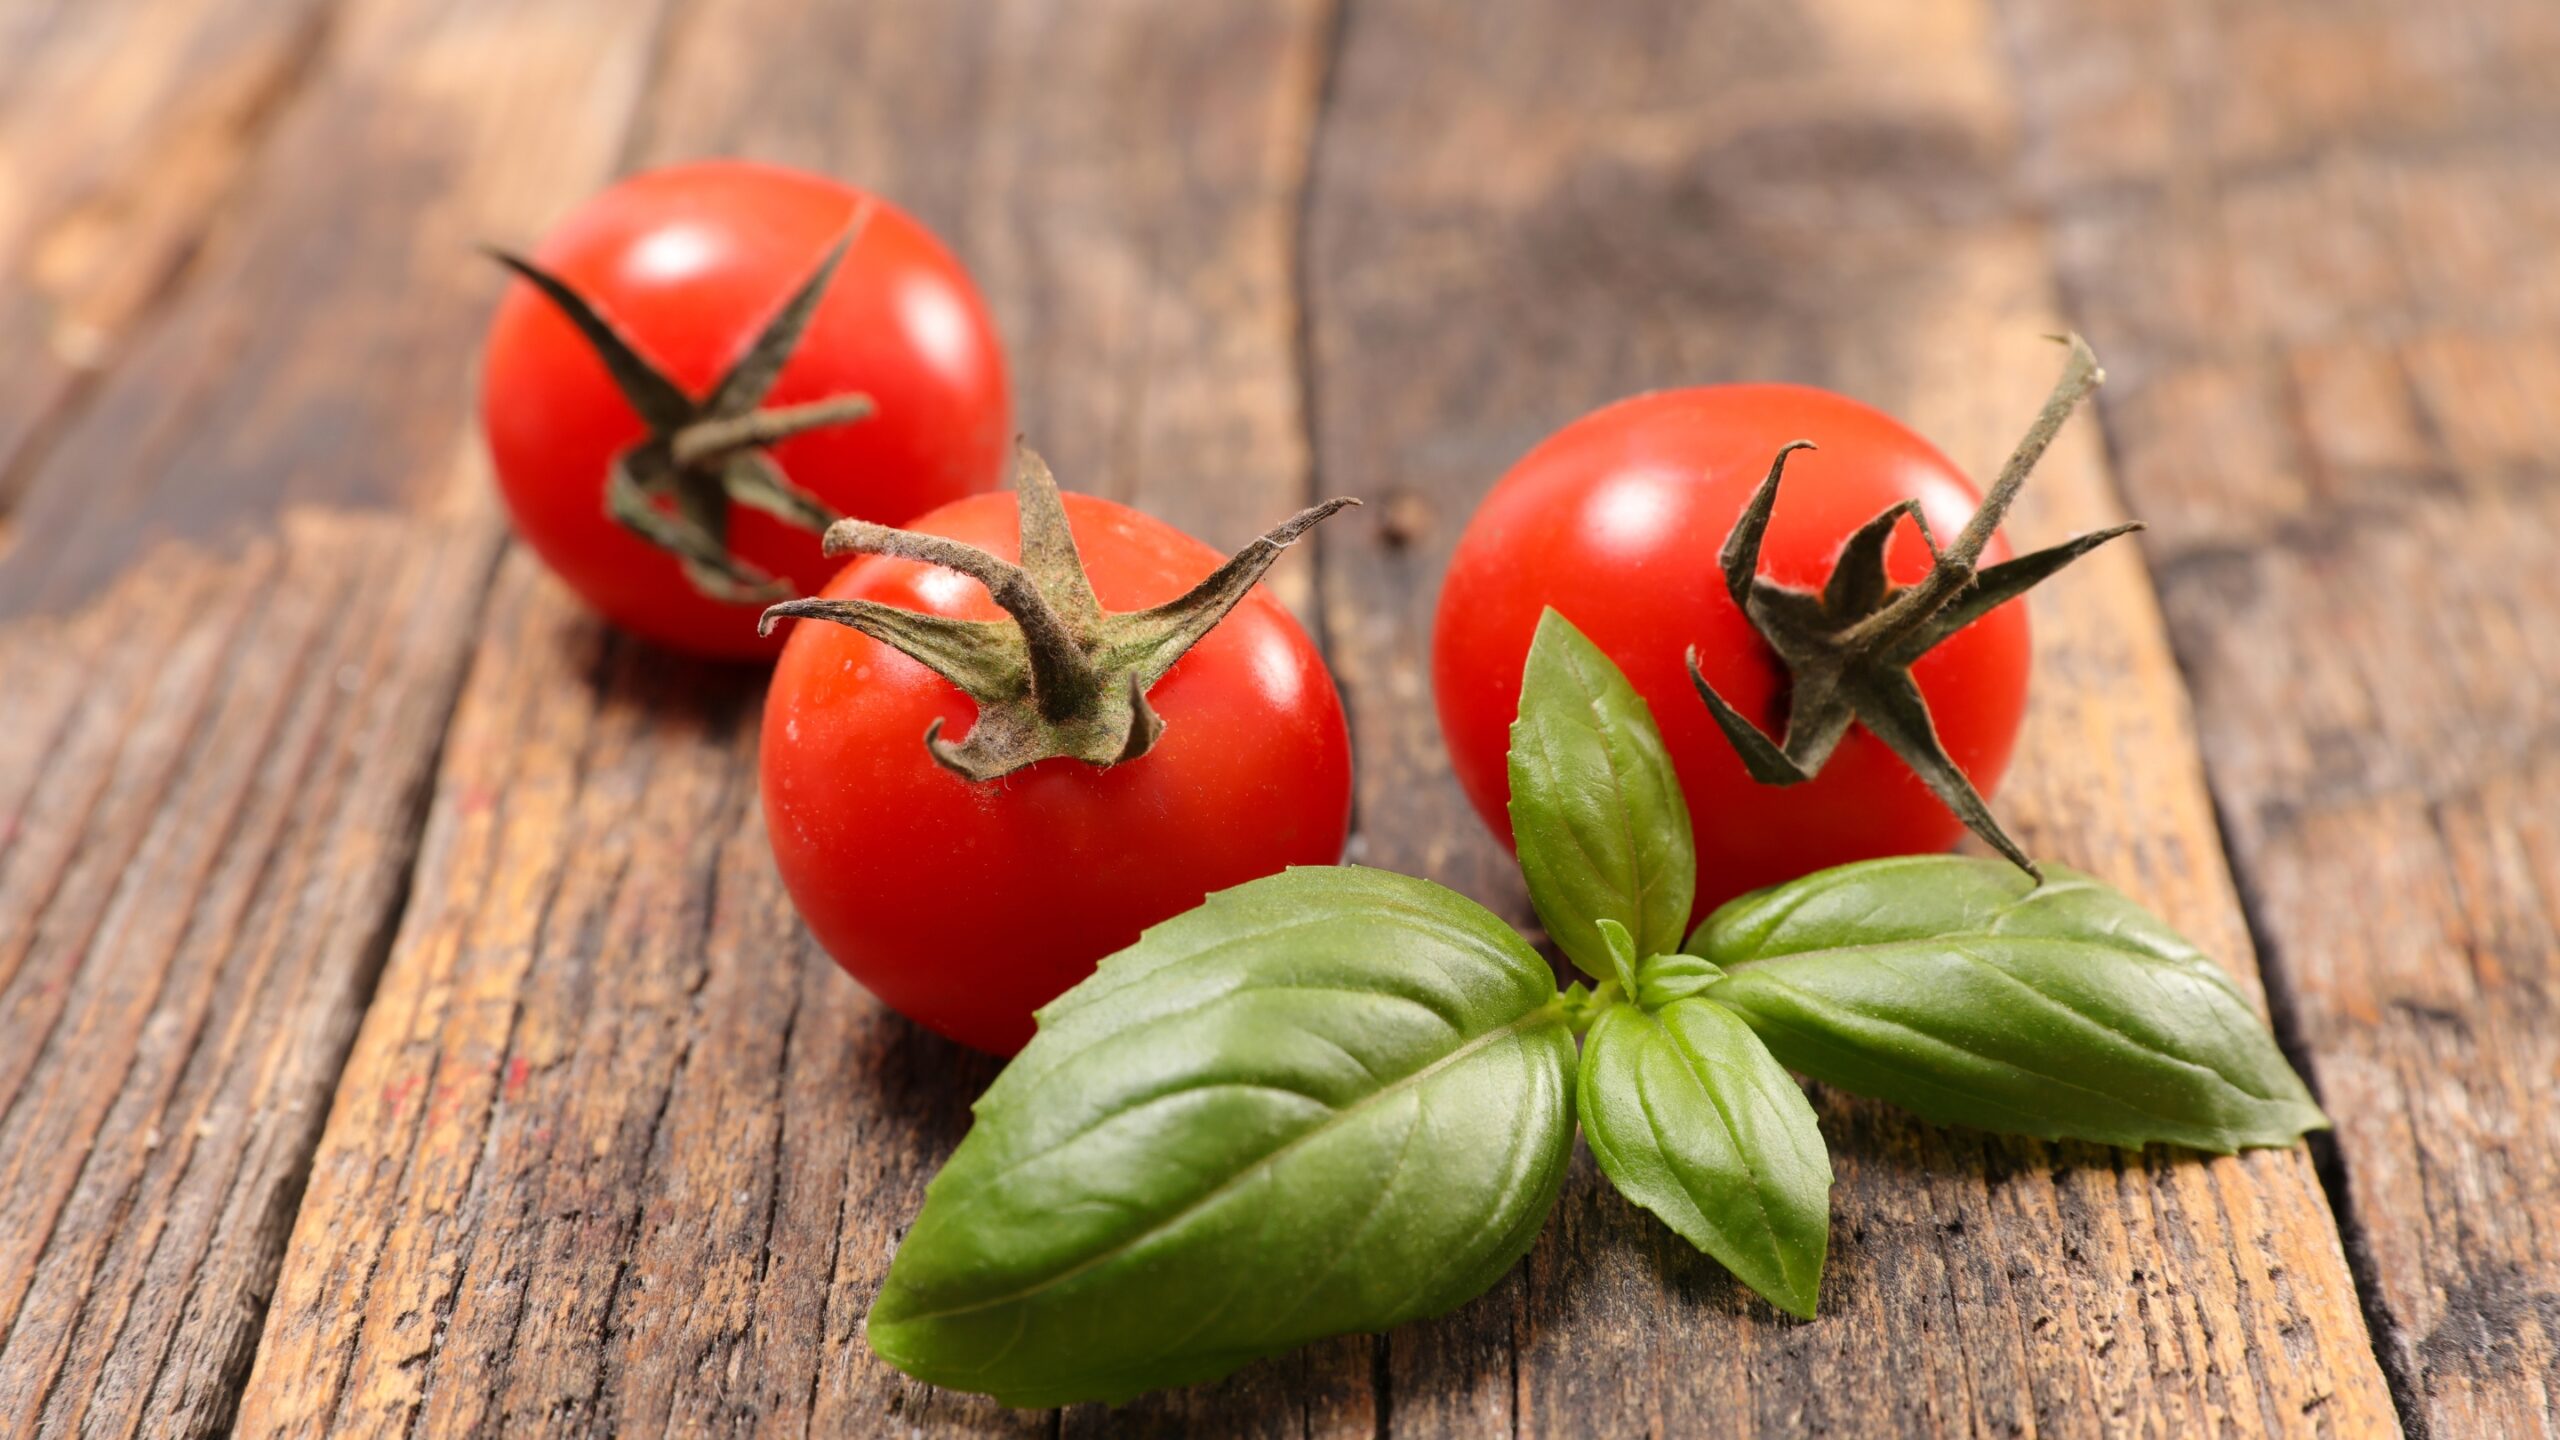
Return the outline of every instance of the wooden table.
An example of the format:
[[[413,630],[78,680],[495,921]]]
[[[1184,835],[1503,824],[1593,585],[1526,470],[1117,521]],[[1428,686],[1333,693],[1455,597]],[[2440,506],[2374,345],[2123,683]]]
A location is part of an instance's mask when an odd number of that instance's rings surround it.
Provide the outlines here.
[[[2546,0],[1593,0],[1318,0],[820,4],[796,0],[9,0],[0,6],[0,1431],[4,1432],[934,1431],[1323,1434],[2551,1435],[2560,1420],[2560,289],[2560,12]],[[2005,809],[2036,851],[2109,874],[2255,980],[2340,1127],[2311,1150],[2219,1160],[1998,1140],[1818,1093],[1841,1178],[1822,1320],[1784,1320],[1577,1167],[1539,1248],[1489,1295],[1442,1321],[1331,1343],[1126,1410],[1027,1415],[911,1384],[867,1355],[857,1327],[895,1241],[993,1067],[882,1012],[803,937],[772,874],[751,787],[758,676],[674,661],[599,628],[504,537],[467,405],[474,344],[500,280],[473,242],[521,242],[618,169],[716,151],[808,164],[882,188],[950,237],[988,289],[1013,353],[1022,422],[1067,476],[1226,545],[1315,493],[1370,498],[1274,578],[1326,642],[1353,714],[1361,767],[1356,858],[1436,877],[1518,916],[1523,892],[1447,774],[1422,676],[1434,581],[1475,496],[1538,436],[1595,403],[1647,386],[1744,376],[1824,382],[1895,410],[1986,474],[2049,381],[2057,325],[2093,336],[2113,378],[2031,487],[2012,529],[2029,545],[2133,512],[2152,528],[2035,597],[2040,689]]]

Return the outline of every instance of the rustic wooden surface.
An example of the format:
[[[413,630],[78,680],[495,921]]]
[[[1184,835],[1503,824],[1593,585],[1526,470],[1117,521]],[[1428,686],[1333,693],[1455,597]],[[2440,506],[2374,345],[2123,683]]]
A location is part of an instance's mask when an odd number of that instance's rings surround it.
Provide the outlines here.
[[[0,675],[8,706],[0,757],[0,1408],[0,1428],[46,1432],[216,1429],[233,1411],[337,1074],[410,887],[424,798],[499,541],[459,404],[462,371],[491,289],[468,241],[539,222],[561,194],[608,174],[652,52],[618,0],[524,24],[510,8],[392,2],[333,8],[291,94],[272,94],[257,148],[189,220],[155,214],[156,188],[84,222],[80,190],[9,190],[9,200],[65,208],[10,218],[13,235],[87,224],[96,272],[168,264],[171,225],[203,231],[173,291],[124,312],[110,371],[61,402],[16,459],[28,476],[0,572]],[[60,89],[238,84],[219,57],[248,38],[218,16],[195,34],[196,57],[156,71],[172,5],[71,3],[11,10],[30,33],[7,53],[43,61],[54,38],[121,14],[132,34],[88,40]],[[168,147],[205,145],[196,108],[168,99],[154,122]],[[11,182],[20,147],[80,147],[35,109],[13,124]],[[9,96],[42,100],[41,73]]]
[[[2338,1123],[2331,1175],[2383,1356],[2408,1415],[2438,1435],[2547,1436],[2560,1426],[2560,739],[2560,275],[2550,256],[2560,213],[2560,11],[2534,0],[2396,7],[2289,2],[2268,7],[2019,5],[2012,46],[2049,59],[2026,77],[2030,175],[2054,215],[2060,279],[2077,323],[2111,339],[2102,411],[2128,500],[2155,523],[2147,545],[2193,697],[2227,834],[2297,1049]]]
[[[0,1433],[1001,1432],[2521,1435],[2560,1429],[2560,1052],[2552,994],[2560,931],[2560,577],[2560,283],[2560,14],[2541,2],[1742,0],[1562,7],[1510,0],[816,6],[803,0],[10,0],[0,15],[0,826]],[[2026,544],[2135,513],[2154,530],[2036,597],[2039,695],[2005,806],[2036,849],[2113,875],[2254,980],[2342,1127],[2320,1150],[2208,1162],[1930,1131],[1878,1106],[1817,1095],[1841,1178],[1821,1322],[1781,1318],[1578,1168],[1537,1251],[1486,1297],[1443,1321],[1332,1343],[1122,1410],[1026,1415],[911,1384],[868,1357],[857,1327],[895,1238],[993,1066],[883,1013],[800,934],[769,867],[753,795],[754,674],[674,661],[600,628],[502,537],[464,405],[472,344],[497,284],[469,242],[523,239],[617,168],[722,151],[858,176],[914,209],[963,253],[999,311],[1025,425],[1063,475],[1228,543],[1320,490],[1373,500],[1274,575],[1336,662],[1360,749],[1359,858],[1435,876],[1525,919],[1518,882],[1447,776],[1422,678],[1434,578],[1475,495],[1534,439],[1592,404],[1646,386],[1749,375],[1831,383],[1904,414],[1977,471],[1993,465],[2049,379],[2056,324],[2091,333],[2114,379],[2037,479],[2013,525]]]
[[[1401,553],[1330,546],[1337,661],[1360,718],[1365,814],[1394,806],[1401,824],[1368,830],[1371,858],[1522,904],[1512,868],[1450,784],[1421,695],[1431,584],[1483,478],[1570,416],[1665,374],[1773,374],[1836,385],[1909,417],[1980,474],[1996,466],[2056,366],[2045,240],[2006,181],[2015,120],[1988,15],[1968,6],[1878,6],[1750,28],[1683,18],[1618,29],[1525,3],[1468,31],[1460,1],[1358,8],[1319,162],[1312,262],[1320,461],[1328,475],[1391,474],[1436,520]],[[1488,1302],[1388,1340],[1395,1413],[1431,1427],[1660,1432],[1698,1415],[1749,1415],[1763,1432],[2065,1434],[2388,1429],[2392,1415],[2309,1162],[2300,1153],[2205,1165],[1936,1132],[1879,1107],[1826,1097],[1821,1108],[1840,1178],[1823,1324],[1801,1327],[1754,1301],[1581,1167],[1543,1246]],[[2221,866],[2176,680],[2135,555],[2124,550],[2037,597],[2042,694],[2007,802],[2032,847],[2113,876],[2241,968],[2250,950]],[[2049,459],[2013,525],[2028,546],[2117,518],[2087,429]],[[1484,98],[1452,123],[1441,101],[1464,77]]]

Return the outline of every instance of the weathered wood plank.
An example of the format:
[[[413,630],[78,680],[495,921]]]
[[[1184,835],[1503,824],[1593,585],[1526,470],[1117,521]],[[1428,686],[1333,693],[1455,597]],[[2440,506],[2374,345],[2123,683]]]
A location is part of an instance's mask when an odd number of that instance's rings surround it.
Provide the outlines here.
[[[242,158],[238,192],[177,296],[36,467],[0,579],[0,661],[10,720],[0,740],[0,1430],[214,1431],[230,1417],[311,1148],[406,888],[428,781],[500,535],[484,484],[460,459],[464,359],[495,278],[463,242],[532,220],[559,187],[585,184],[608,165],[649,54],[647,15],[599,2],[529,25],[513,8],[364,0],[347,6],[258,156]],[[138,83],[155,83],[164,42],[206,64],[265,33],[265,23],[207,7],[205,28],[132,36]],[[185,226],[153,195],[131,251],[101,256],[111,269],[166,250]],[[108,158],[142,168],[204,159],[108,135]],[[571,97],[557,79],[574,70],[594,87]],[[181,125],[172,146],[221,141]],[[148,23],[166,6],[116,9]]]
[[[67,420],[84,388],[106,368],[156,301],[170,293],[273,119],[297,92],[325,35],[335,0],[30,0],[0,15],[0,250],[0,351],[11,358],[10,382],[0,389],[0,520],[35,471],[36,449]]]
[[[858,1328],[894,1243],[995,1067],[887,1015],[809,944],[773,874],[753,795],[759,672],[687,666],[605,634],[519,553],[503,565],[436,786],[412,901],[329,1117],[240,1419],[248,1433],[766,1428],[827,1434],[955,1427],[1045,1433],[1061,1422],[914,1385],[869,1357]],[[1325,12],[1318,6],[826,7],[767,0],[705,0],[675,34],[641,147],[647,158],[732,150],[822,168],[881,188],[950,238],[990,292],[1015,365],[1021,421],[1070,485],[1123,495],[1214,540],[1238,540],[1304,501],[1309,471],[1294,366],[1291,270],[1297,189],[1320,88]],[[1369,1429],[1370,1345],[1355,1340],[1137,1411],[1065,1418],[1069,1429]],[[1307,593],[1306,565],[1290,562],[1280,588]]]
[[[1527,918],[1519,883],[1450,780],[1423,692],[1434,581],[1475,497],[1535,438],[1594,404],[1644,387],[1725,378],[1793,378],[1834,385],[1898,412],[1988,474],[2051,380],[2051,250],[2010,177],[2016,121],[1990,13],[1979,3],[1579,7],[1378,0],[1356,6],[1316,162],[1310,264],[1319,473],[1328,485],[1386,476],[1408,532],[1401,548],[1335,536],[1323,596],[1359,733],[1366,858],[1439,877]],[[1579,1165],[1554,1226],[1520,1273],[1456,1317],[1390,1337],[1384,1402],[1392,1431],[1638,1434],[1708,1426],[1770,1434],[2390,1433],[2394,1419],[2313,1167],[2301,1151],[2210,1162],[1931,1131],[1883,1108],[1824,1094],[1819,1110],[1841,1174],[1823,1319],[1799,1325],[1757,1302]],[[2115,877],[2249,977],[2251,950],[2224,871],[2177,677],[2137,555],[2105,553],[2035,599],[2042,685],[2005,807],[2034,849]],[[2028,544],[2116,518],[2093,430],[2084,421],[2051,456],[2012,523]]]
[[[2037,180],[2057,222],[2066,288],[2077,322],[2117,337],[2104,405],[2131,504],[2148,517],[2172,636],[2192,682],[2209,771],[2278,987],[2330,1110],[2358,1256],[2411,1421],[2437,1437],[2548,1434],[2560,1429],[2560,1136],[2550,1114],[2560,1063],[2560,650],[2553,536],[2560,533],[2560,276],[2550,261],[2560,184],[2560,25],[2536,0],[2471,0],[2445,5],[2122,5],[2021,0],[2010,7]]]

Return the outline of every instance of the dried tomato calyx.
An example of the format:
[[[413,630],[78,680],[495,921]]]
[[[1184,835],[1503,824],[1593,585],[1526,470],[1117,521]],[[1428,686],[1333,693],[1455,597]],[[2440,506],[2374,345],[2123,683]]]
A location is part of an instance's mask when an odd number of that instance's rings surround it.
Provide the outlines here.
[[[579,330],[650,434],[614,457],[605,490],[607,515],[644,539],[677,557],[689,581],[705,596],[726,603],[762,603],[791,596],[794,587],[731,552],[728,535],[731,505],[745,505],[816,534],[838,518],[833,510],[789,480],[763,448],[802,432],[859,421],[874,412],[870,397],[850,392],[792,406],[759,408],[798,345],[840,263],[869,216],[868,203],[707,396],[697,401],[647,358],[611,319],[565,281],[518,256],[492,249],[492,256],[538,289]]]
[[[1688,651],[1690,678],[1753,779],[1772,786],[1802,783],[1818,775],[1853,723],[1862,724],[1901,758],[1974,833],[2039,881],[2041,870],[1999,824],[1972,783],[1947,753],[1910,669],[1920,656],[2001,604],[2017,597],[2102,543],[2140,528],[2139,522],[2116,525],[1987,567],[1979,559],[2031,470],[2076,405],[2104,379],[2093,354],[2079,335],[2056,337],[2070,348],[2063,374],[1971,520],[1949,546],[1939,550],[1915,501],[1890,507],[1851,535],[1821,593],[1778,584],[1757,574],[1759,553],[1788,456],[1813,444],[1800,440],[1781,448],[1723,545],[1719,561],[1730,594],[1785,665],[1791,680],[1784,738],[1774,741],[1723,699],[1704,678],[1695,646]],[[1915,585],[1895,586],[1884,569],[1888,542],[1905,514],[1914,521],[1934,560],[1930,572]]]
[[[850,627],[902,652],[941,675],[978,703],[977,721],[958,743],[941,738],[939,718],[926,730],[925,743],[935,762],[973,782],[994,779],[1044,759],[1067,755],[1102,767],[1137,758],[1155,746],[1165,724],[1146,699],[1149,688],[1241,601],[1286,548],[1318,523],[1357,500],[1339,497],[1301,511],[1241,549],[1183,596],[1146,610],[1108,614],[1101,608],[1081,560],[1055,479],[1040,457],[1026,446],[1018,450],[1015,478],[1021,561],[1013,564],[963,542],[852,519],[839,520],[825,532],[825,553],[893,555],[949,568],[982,583],[1009,620],[978,621],[936,616],[860,599],[799,599],[767,608],[760,632],[784,618],[818,619]]]

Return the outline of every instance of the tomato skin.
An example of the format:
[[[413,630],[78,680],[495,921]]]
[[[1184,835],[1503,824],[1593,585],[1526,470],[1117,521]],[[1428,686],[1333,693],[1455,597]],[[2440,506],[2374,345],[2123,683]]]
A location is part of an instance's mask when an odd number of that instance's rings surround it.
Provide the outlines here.
[[[1553,606],[1620,664],[1662,729],[1692,814],[1698,848],[1698,914],[1740,893],[1829,866],[1883,855],[1946,850],[1964,827],[1877,738],[1855,727],[1816,779],[1785,789],[1754,783],[1695,691],[1683,659],[1694,644],[1707,680],[1774,739],[1783,732],[1784,668],[1727,593],[1717,562],[1727,533],[1781,445],[1801,437],[1820,446],[1790,459],[1762,550],[1761,575],[1818,590],[1849,534],[1892,504],[1917,498],[1935,536],[1951,540],[1980,504],[1980,492],[1941,452],[1879,410],[1814,387],[1749,383],[1643,394],[1593,412],[1542,441],[1493,488],[1458,543],[1439,602],[1434,647],[1434,696],[1456,773],[1486,824],[1508,839],[1507,744],[1530,640],[1543,608]],[[1949,753],[1987,798],[2004,775],[2024,710],[2031,648],[2023,606],[2002,606],[1926,654],[1912,669]],[[1906,521],[1888,549],[1888,571],[1898,585],[1918,581],[1930,567],[1923,541]],[[2008,544],[1995,534],[1982,563],[2007,558]]]
[[[1148,692],[1167,728],[1149,753],[1106,769],[1059,757],[981,785],[937,766],[923,744],[928,724],[941,718],[946,739],[967,734],[976,705],[918,662],[856,631],[831,623],[797,620],[775,670],[763,719],[760,776],[767,826],[780,871],[804,921],[841,966],[889,1005],[944,1036],[1007,1055],[1031,1038],[1031,1012],[1092,971],[1096,962],[1212,892],[1297,864],[1334,864],[1347,840],[1351,800],[1350,740],[1339,698],[1319,653],[1291,614],[1258,587]],[[1225,558],[1162,522],[1108,500],[1068,493],[1065,508],[1099,600],[1111,612],[1141,609],[1177,598]],[[1003,618],[982,586],[956,573],[901,559],[865,557],[846,567],[823,593],[973,620]],[[907,527],[964,541],[1010,561],[1019,555],[1013,496],[966,498]]]
[[[591,198],[548,234],[531,258],[575,287],[689,395],[704,396],[812,271],[866,201],[874,208],[764,406],[771,409],[857,391],[877,403],[870,418],[789,437],[769,452],[792,482],[842,513],[893,524],[1002,482],[1011,438],[1007,379],[999,343],[981,297],[960,264],[923,226],[893,206],[827,177],[741,161],[708,161],[635,174]],[[779,646],[756,635],[757,606],[719,603],[699,593],[671,557],[605,514],[605,482],[612,457],[646,437],[646,428],[576,329],[528,283],[515,281],[503,296],[487,336],[481,411],[499,486],[520,535],[570,586],[614,623],[668,647],[710,656],[763,657]],[[735,553],[809,594],[835,573],[816,536],[744,507],[732,507],[730,539]]]

